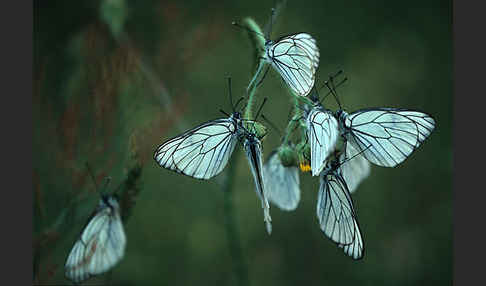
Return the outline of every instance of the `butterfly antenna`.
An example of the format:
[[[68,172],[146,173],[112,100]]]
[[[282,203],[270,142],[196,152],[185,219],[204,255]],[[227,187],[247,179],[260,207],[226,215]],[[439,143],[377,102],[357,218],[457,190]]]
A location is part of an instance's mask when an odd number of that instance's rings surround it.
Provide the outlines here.
[[[244,97],[243,96],[241,97],[240,98],[236,103],[235,105],[235,109],[236,111],[239,104],[243,99],[244,101]]]
[[[233,104],[232,93],[231,78],[232,77],[229,77],[227,78],[228,82],[229,95],[231,107],[233,111],[234,112],[235,112],[235,108]]]
[[[271,34],[273,26],[274,19],[275,13],[275,8],[272,7],[271,10],[271,14],[269,27],[270,27],[268,32],[267,39],[270,39]]]
[[[320,96],[318,90],[314,84],[313,91],[315,91],[311,93],[309,97],[312,102],[320,102],[321,104],[322,100],[319,100]]]
[[[113,196],[117,196],[118,194],[118,192],[125,183],[125,181],[122,181],[113,192],[112,195]]]
[[[278,133],[281,138],[283,134],[279,128],[266,117],[265,117],[264,114],[261,115],[263,120],[268,124]]]
[[[340,70],[333,75],[329,76],[329,78],[334,84],[334,79],[338,76],[344,72],[341,70]],[[344,77],[339,83],[334,86],[334,90],[338,87],[342,85],[343,83],[347,81],[347,77]],[[332,90],[330,90],[322,99],[320,102],[324,101],[326,99],[328,95],[332,94]],[[327,86],[327,80],[319,89],[319,90]]]
[[[106,182],[104,186],[103,185],[103,189],[102,193],[106,193],[106,190],[108,186],[112,179],[112,177],[110,176],[108,176],[105,178]]]
[[[340,86],[345,82],[347,81],[347,77],[344,78],[344,79],[339,82],[339,83],[335,85],[335,89],[336,88]],[[333,92],[329,91],[322,99],[320,102],[324,101],[326,97],[332,93]],[[321,86],[323,87],[326,85]]]
[[[253,33],[262,37],[266,40],[265,35],[264,35],[249,28],[241,25],[235,21],[233,21],[232,24],[233,25],[237,27],[247,31],[248,32]]]
[[[259,108],[254,120],[255,121],[257,120],[260,113],[267,100],[267,97],[265,97],[262,104],[261,104],[260,108]]]
[[[86,162],[86,166],[89,174],[92,179],[95,186],[97,192],[99,193],[99,191],[96,181],[94,174],[88,162]]]
[[[335,76],[334,77],[330,77],[330,84],[332,88],[334,96],[335,97],[338,104],[340,108],[341,109],[342,109],[341,105],[338,99],[338,97],[336,87],[334,82]],[[339,74],[340,74],[339,72],[336,76]]]
[[[333,80],[341,74],[343,73],[343,70],[341,70],[337,71],[334,75],[331,75],[330,74],[329,79]],[[343,83],[347,80],[346,76],[341,82],[336,85],[336,87],[337,87]],[[320,90],[326,86],[325,82],[319,89]],[[329,91],[328,95],[330,93]],[[317,83],[317,80],[316,81]]]
[[[218,110],[226,116],[229,117],[231,116],[223,110],[221,109]]]
[[[330,85],[329,81],[325,81],[325,84],[330,91],[332,95],[333,95],[335,99],[338,104],[339,107],[342,111],[342,107],[338,98],[337,99],[337,94],[335,93],[335,89],[333,88],[335,88],[331,83]],[[331,80],[331,77],[330,78]]]

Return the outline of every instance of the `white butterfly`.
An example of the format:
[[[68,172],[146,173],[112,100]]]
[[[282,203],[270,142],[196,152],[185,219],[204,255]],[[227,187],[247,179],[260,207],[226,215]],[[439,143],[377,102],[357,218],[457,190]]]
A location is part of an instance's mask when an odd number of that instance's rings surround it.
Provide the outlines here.
[[[154,154],[155,161],[162,167],[199,179],[209,179],[219,174],[227,164],[242,133],[241,124],[241,114],[235,111],[229,118],[217,119],[202,124],[161,144],[156,150]]]
[[[314,105],[310,111],[307,111],[306,123],[307,127],[307,137],[310,143],[311,157],[311,163],[312,175],[315,176],[319,175],[325,166],[325,161],[329,155],[334,151],[336,143],[339,137],[338,121],[336,120],[331,111],[325,109],[319,104]]]
[[[161,144],[156,150],[154,154],[155,161],[162,167],[199,179],[209,179],[221,173],[224,168],[227,164],[238,142],[242,141],[247,155],[255,182],[257,194],[262,201],[262,206],[264,210],[264,218],[269,234],[271,231],[271,219],[269,211],[269,205],[264,192],[263,176],[262,171],[261,144],[255,133],[247,130],[243,125],[243,121],[239,112],[235,112],[227,119],[217,119],[202,124]],[[255,124],[250,120],[245,120],[248,126]]]
[[[338,110],[335,117],[339,118],[339,126],[342,134],[345,138],[347,142],[346,146],[352,146],[366,158],[370,162],[377,165],[387,167],[394,167],[402,162],[428,137],[435,127],[435,122],[433,118],[426,114],[421,112],[412,110],[395,108],[374,108],[359,110],[349,114],[342,110]]]
[[[315,82],[315,75],[319,62],[319,51],[316,45],[315,39],[310,35],[306,33],[298,33],[282,37],[275,41],[266,39],[265,48],[265,60],[273,66],[282,77],[288,86],[299,96],[305,96],[309,94]]]
[[[349,191],[345,181],[342,176],[338,160],[334,160],[327,164],[325,169],[320,173],[320,184],[317,205],[317,215],[321,230],[328,237],[340,247],[346,254],[354,259],[360,259],[363,257],[364,247],[362,236],[357,220],[357,217]]]
[[[79,283],[94,275],[101,274],[111,269],[114,265],[118,263],[124,255],[126,244],[126,238],[119,211],[120,211],[119,205],[116,199],[112,196],[103,196],[94,214],[88,221],[79,238],[75,243],[67,259],[65,266],[65,276],[75,283]]]
[[[281,210],[291,211],[296,209],[300,200],[299,175],[299,171],[297,167],[293,166],[283,166],[277,151],[273,151],[270,155],[264,165],[264,171],[265,187],[267,192],[268,200],[279,207]]]
[[[244,139],[244,143],[243,143],[246,155],[251,169],[255,184],[256,189],[255,190],[262,203],[262,207],[264,211],[264,222],[265,222],[268,234],[271,234],[272,229],[270,212],[269,211],[270,207],[266,196],[265,185],[265,176],[263,171],[262,154],[262,147],[260,141],[253,132],[250,132],[245,129]]]

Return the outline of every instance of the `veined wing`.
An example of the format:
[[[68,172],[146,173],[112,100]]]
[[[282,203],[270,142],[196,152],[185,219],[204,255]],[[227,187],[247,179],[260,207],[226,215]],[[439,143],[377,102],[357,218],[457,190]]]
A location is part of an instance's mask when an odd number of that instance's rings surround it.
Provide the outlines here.
[[[354,220],[355,226],[355,238],[353,242],[353,243],[345,245],[346,244],[338,244],[338,247],[343,249],[344,253],[349,256],[356,260],[360,259],[363,257],[364,253],[364,247],[362,235],[358,224],[357,220]]]
[[[339,160],[341,162],[345,162],[339,167],[342,176],[347,185],[349,192],[352,194],[357,188],[362,181],[369,176],[370,170],[370,164],[368,160],[361,154],[358,155],[358,151],[350,144],[346,144],[345,153],[344,152],[340,155]]]
[[[114,198],[110,197],[106,204],[102,199],[94,216],[91,218],[73,247],[67,259],[65,266],[65,276],[75,283],[79,283],[95,275],[103,273],[112,268],[124,255],[126,244],[126,237],[119,213],[119,206],[117,202]]]
[[[324,111],[319,107],[314,107],[309,113],[306,120],[307,126],[307,135],[309,139],[311,151],[311,163],[312,175],[315,176],[319,175],[325,166],[325,161],[330,153],[334,150],[339,134],[338,123],[334,116],[329,112]]]
[[[317,205],[317,215],[321,230],[323,231],[326,236],[339,245],[348,245],[353,243],[358,235],[359,231],[359,228],[357,228],[356,217],[351,197],[344,181],[333,169],[329,171],[324,171],[320,176],[320,184]]]
[[[433,118],[424,113],[416,111],[403,109],[385,108],[378,108],[374,109],[360,110],[349,114],[345,120],[345,128],[349,130],[348,135],[348,140],[358,150],[363,152],[363,154],[370,162],[380,166],[389,167],[393,167],[401,163],[428,137],[435,127],[435,122]]]
[[[220,119],[204,123],[188,131],[183,134],[169,140],[158,147],[154,154],[154,158],[159,165],[165,168],[199,179],[208,179],[220,173],[226,165],[238,141],[237,131],[237,127],[232,118]]]
[[[283,78],[286,83],[290,86],[295,93],[301,96],[306,96],[311,90],[315,81],[315,73],[319,63],[320,54],[315,41],[308,33],[299,33],[281,38],[272,45],[271,45],[267,51],[267,58]]]
[[[265,189],[267,193],[268,200],[276,205],[282,210],[291,211],[296,209],[300,200],[299,175],[298,167],[292,166],[286,167],[282,165],[278,153],[274,151],[270,155],[263,167],[265,183]]]
[[[266,196],[264,180],[264,175],[262,165],[262,154],[260,141],[256,137],[252,136],[250,137],[246,137],[244,143],[244,147],[245,151],[250,167],[254,180],[256,189],[255,190],[262,203],[262,207],[264,211],[264,219],[266,226],[268,234],[271,234],[272,229],[270,213],[269,212],[270,207]]]

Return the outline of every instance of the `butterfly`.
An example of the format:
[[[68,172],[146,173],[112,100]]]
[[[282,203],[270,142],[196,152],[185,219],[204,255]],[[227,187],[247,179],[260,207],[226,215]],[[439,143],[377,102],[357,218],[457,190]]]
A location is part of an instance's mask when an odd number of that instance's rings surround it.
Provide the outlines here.
[[[96,209],[86,224],[68,256],[65,265],[65,277],[75,283],[79,283],[95,275],[101,274],[109,270],[123,258],[125,251],[127,241],[123,225],[120,214],[120,207],[115,195],[107,195],[103,194]]]
[[[295,166],[284,166],[281,161],[279,156],[278,151],[273,151],[269,156],[263,167],[265,183],[265,187],[267,192],[268,200],[272,203],[278,206],[281,210],[291,211],[296,209],[300,200],[300,190],[299,186],[300,182],[299,177],[299,169]]]
[[[222,118],[209,121],[201,124],[163,143],[156,148],[153,158],[161,167],[198,179],[209,179],[221,173],[224,168],[227,164],[239,140],[243,134],[241,113],[235,110],[240,101],[237,102],[236,106],[233,106],[231,94],[231,80],[229,77],[228,82],[230,89],[230,99],[233,110],[231,115],[226,114],[229,118]]]
[[[320,184],[317,203],[317,215],[320,226],[325,235],[338,245],[338,247],[343,249],[344,253],[356,260],[363,258],[364,249],[364,245],[362,236],[349,190],[343,177],[341,167],[349,162],[341,162],[337,157],[327,163],[325,168],[320,175]]]
[[[264,220],[268,234],[271,234],[272,231],[271,218],[269,210],[270,208],[267,197],[266,197],[264,173],[263,168],[262,150],[262,146],[260,140],[256,135],[256,134],[253,130],[249,130],[245,128],[243,143],[244,148],[247,159],[254,179],[255,185],[255,190],[262,203],[262,207],[264,211]]]
[[[335,148],[339,135],[338,122],[331,111],[323,108],[320,104],[316,103],[311,108],[305,107],[304,109],[306,113],[306,125],[307,129],[306,134],[310,144],[311,164],[312,175],[315,176],[319,175],[325,166],[325,161],[329,155]]]
[[[228,118],[222,118],[206,122],[169,140],[158,146],[154,153],[154,160],[162,167],[189,176],[199,179],[209,179],[221,173],[224,168],[227,164],[241,135],[241,113],[235,112]]]
[[[368,109],[361,109],[350,114],[340,109],[336,113],[339,123],[341,134],[347,142],[346,149],[351,145],[359,152],[363,152],[363,155],[367,160],[376,165],[386,167],[394,167],[401,163],[412,154],[431,133],[435,127],[435,120],[427,114],[419,111],[399,108],[372,108]]]
[[[384,107],[361,109],[353,112],[349,114],[343,110],[337,96],[333,82],[333,77],[330,77],[330,83],[326,81],[327,86],[339,105],[339,110],[335,112],[335,117],[338,119],[340,134],[344,139],[346,143],[346,149],[351,145],[359,152],[370,162],[376,165],[386,167],[394,167],[401,163],[429,137],[435,127],[435,120],[429,115],[423,112],[419,111],[401,108],[388,108]]]
[[[270,21],[270,26],[265,35],[261,33],[240,25],[236,22],[233,22],[234,25],[257,35],[265,39],[263,56],[259,57],[269,64],[280,74],[284,81],[294,93],[300,96],[305,96],[310,93],[315,81],[315,75],[319,62],[320,53],[314,38],[310,34],[302,32],[283,36],[274,41],[270,39],[271,29],[275,12],[275,9],[272,9],[272,15]],[[265,74],[269,71],[267,67]],[[263,81],[264,75],[260,82]]]
[[[320,55],[316,44],[316,40],[310,35],[306,33],[298,33],[290,35],[284,36],[274,41],[267,39],[265,43],[265,54],[264,59],[281,75],[285,82],[291,89],[295,93],[300,96],[305,96],[310,93],[315,81],[315,75],[319,62]]]

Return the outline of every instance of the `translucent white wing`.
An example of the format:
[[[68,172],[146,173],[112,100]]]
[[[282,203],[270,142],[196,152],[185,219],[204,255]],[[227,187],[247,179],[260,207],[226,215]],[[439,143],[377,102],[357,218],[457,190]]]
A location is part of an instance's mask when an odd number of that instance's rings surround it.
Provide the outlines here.
[[[269,211],[270,207],[266,195],[264,180],[264,174],[262,166],[262,154],[260,141],[255,137],[246,137],[244,143],[244,147],[245,151],[250,167],[254,180],[256,189],[255,190],[262,203],[262,207],[264,211],[264,222],[265,222],[268,234],[271,234],[272,229],[270,213]]]
[[[319,175],[325,166],[325,161],[330,153],[334,150],[339,135],[338,122],[334,116],[330,112],[324,111],[319,107],[314,107],[309,113],[306,120],[307,126],[307,136],[309,139],[311,151],[311,163],[312,175],[315,176]]]
[[[355,237],[353,243],[345,245],[343,244],[338,244],[338,247],[343,249],[344,253],[349,256],[356,260],[360,259],[363,257],[364,251],[364,246],[362,237],[361,233],[357,220],[354,221],[355,225],[355,230],[356,228]]]
[[[268,47],[266,53],[267,59],[271,64],[279,73],[294,92],[301,96],[306,96],[311,90],[315,81],[315,73],[319,63],[319,51],[316,45],[316,41],[308,33],[300,33],[283,37]]]
[[[370,170],[370,164],[368,160],[360,154],[357,156],[358,152],[351,144],[347,144],[345,151],[347,153],[342,153],[339,158],[339,162],[345,162],[339,167],[342,176],[347,185],[349,192],[352,193],[354,192],[362,181],[369,176]],[[349,158],[353,158],[349,160]]]
[[[317,215],[321,230],[323,231],[326,236],[339,245],[348,245],[353,243],[359,234],[359,228],[357,228],[356,217],[351,197],[343,180],[338,174],[331,170],[330,172],[324,171],[320,176],[320,185],[317,204]]]
[[[287,167],[283,166],[277,152],[272,152],[263,167],[265,183],[265,189],[269,201],[278,206],[281,210],[291,211],[296,209],[300,200],[299,175],[299,171],[297,167],[293,166]]]
[[[235,121],[231,118],[226,119],[220,119],[204,123],[185,133],[167,141],[158,147],[154,154],[154,158],[160,166],[198,179],[208,179],[220,173],[226,165],[238,141],[238,138]]]
[[[433,118],[426,114],[421,112],[403,109],[383,108],[360,110],[352,113],[344,119],[344,127],[351,132],[347,132],[347,139],[358,151],[364,151],[363,154],[370,162],[380,166],[389,167],[393,167],[401,163],[428,137],[435,127],[435,122]]]
[[[83,230],[80,237],[74,245],[67,259],[65,266],[65,276],[75,283],[79,283],[94,275],[100,274],[106,272],[119,262],[124,255],[126,244],[126,237],[119,213],[119,206],[115,198],[109,197],[106,204],[102,199],[96,212]]]

